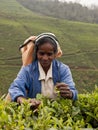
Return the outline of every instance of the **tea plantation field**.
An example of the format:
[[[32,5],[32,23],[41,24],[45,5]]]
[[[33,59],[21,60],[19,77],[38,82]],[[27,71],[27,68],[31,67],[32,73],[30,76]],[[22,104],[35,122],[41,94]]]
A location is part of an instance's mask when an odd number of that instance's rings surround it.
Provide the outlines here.
[[[69,65],[72,71],[73,77],[76,84],[76,88],[78,89],[79,93],[83,93],[87,91],[91,92],[94,88],[95,84],[98,85],[98,32],[98,25],[96,24],[92,24],[77,22],[75,22],[48,17],[42,16],[44,15],[34,13],[20,5],[16,0],[1,0],[0,3],[0,95],[6,94],[9,87],[12,81],[13,81],[21,67],[21,54],[18,49],[20,44],[27,38],[31,35],[37,35],[43,32],[51,32],[55,34],[57,36],[63,51],[63,55],[59,60]]]

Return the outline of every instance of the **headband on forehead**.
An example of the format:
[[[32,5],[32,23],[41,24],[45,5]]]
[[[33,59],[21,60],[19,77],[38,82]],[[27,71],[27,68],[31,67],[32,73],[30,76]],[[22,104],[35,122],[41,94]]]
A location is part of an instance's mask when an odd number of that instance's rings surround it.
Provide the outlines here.
[[[53,40],[56,45],[58,45],[58,41],[56,37],[53,33],[42,33],[36,37],[35,44],[37,44],[39,40],[43,39],[44,38],[49,38]]]
[[[58,45],[59,44],[57,39],[55,35],[52,33],[47,33],[49,32],[45,33],[42,33],[36,37],[35,42],[33,43],[37,44],[39,41],[40,40],[43,38],[49,38],[53,40],[57,47]],[[30,39],[26,39],[24,43],[23,44],[19,46],[19,50],[22,50],[20,49],[27,45],[30,41],[33,41]]]

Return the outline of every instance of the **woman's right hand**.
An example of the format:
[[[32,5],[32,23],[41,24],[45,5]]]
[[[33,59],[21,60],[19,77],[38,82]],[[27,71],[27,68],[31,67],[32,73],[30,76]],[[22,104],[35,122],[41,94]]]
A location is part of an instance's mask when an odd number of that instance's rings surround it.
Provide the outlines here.
[[[36,38],[36,36],[30,36],[29,38],[24,41],[24,43],[28,42],[30,39],[30,42],[28,44],[21,48],[22,58],[23,67],[24,66],[26,66],[32,63],[33,59],[34,46],[34,42]]]
[[[21,104],[25,102],[25,101],[28,102],[33,110],[37,109],[38,107],[41,103],[41,101],[34,99],[36,98],[27,99],[23,97],[18,97],[17,100],[18,103]]]

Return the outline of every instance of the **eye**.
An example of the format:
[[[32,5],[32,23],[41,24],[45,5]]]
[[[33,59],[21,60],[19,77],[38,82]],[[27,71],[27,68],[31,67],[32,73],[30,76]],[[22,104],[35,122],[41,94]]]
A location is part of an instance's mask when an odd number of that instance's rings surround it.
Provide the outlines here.
[[[52,56],[53,54],[53,52],[51,52],[47,53],[48,56]]]
[[[51,52],[42,52],[40,51],[38,52],[40,56],[45,56],[43,55],[51,56],[55,53]]]
[[[43,52],[39,52],[39,56],[40,55],[42,56],[46,54]]]

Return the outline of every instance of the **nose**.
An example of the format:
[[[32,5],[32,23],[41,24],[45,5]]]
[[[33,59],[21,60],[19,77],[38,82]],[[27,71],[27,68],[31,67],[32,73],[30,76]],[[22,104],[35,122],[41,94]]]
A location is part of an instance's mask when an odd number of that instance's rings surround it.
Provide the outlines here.
[[[48,56],[46,54],[43,56],[43,60],[48,60]]]

